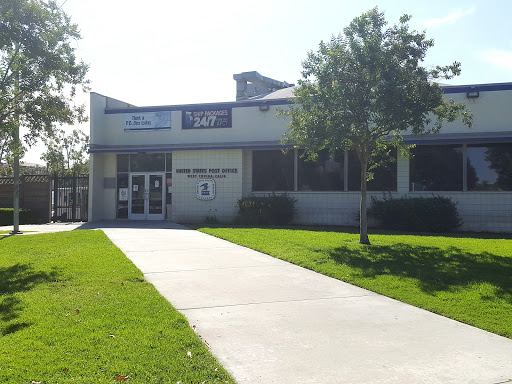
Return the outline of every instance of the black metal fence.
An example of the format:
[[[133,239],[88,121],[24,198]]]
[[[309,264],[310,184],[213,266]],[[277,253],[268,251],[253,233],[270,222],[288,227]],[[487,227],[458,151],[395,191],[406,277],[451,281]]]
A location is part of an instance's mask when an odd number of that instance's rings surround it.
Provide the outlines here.
[[[20,208],[29,209],[36,211],[40,214],[42,222],[71,221],[88,221],[88,189],[89,179],[88,175],[61,176],[37,175],[20,175]],[[14,184],[14,179],[11,177],[0,177],[0,208],[13,208]]]
[[[54,176],[52,182],[52,191],[53,195],[52,204],[52,221],[88,221],[88,191],[89,177],[86,175],[76,175],[74,176]]]

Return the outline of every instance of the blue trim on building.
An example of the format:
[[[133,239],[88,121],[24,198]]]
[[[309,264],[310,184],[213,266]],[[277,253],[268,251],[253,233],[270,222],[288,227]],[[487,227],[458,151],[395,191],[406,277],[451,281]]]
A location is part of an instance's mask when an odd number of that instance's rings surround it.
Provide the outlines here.
[[[445,94],[463,93],[467,93],[469,91],[489,92],[490,91],[503,91],[512,90],[512,83],[498,83],[494,84],[478,84],[472,85],[450,86],[441,86]]]
[[[170,131],[171,129],[171,127],[163,127],[161,128],[128,128],[130,129],[125,128],[124,131],[127,132],[138,132],[155,131],[163,131],[167,130]]]
[[[168,152],[186,151],[203,150],[255,150],[278,149],[291,149],[295,147],[292,145],[283,145],[277,144],[275,145],[251,145],[229,146],[217,146],[213,145],[208,147],[174,147],[144,148],[131,149],[115,148],[89,149],[88,153],[121,153],[156,152],[161,152],[159,153]]]
[[[122,108],[105,109],[105,114],[139,113],[144,112],[174,111],[178,111],[189,110],[187,111],[221,108],[242,108],[249,107],[270,106],[289,105],[294,103],[286,99],[258,99],[236,102],[226,102],[214,103],[158,106]],[[485,84],[463,85],[458,86],[446,85],[440,87],[443,89],[444,94],[449,94],[466,93],[470,91],[488,92],[493,91],[505,91],[512,90],[512,83],[498,83],[494,84]]]
[[[129,148],[117,147],[89,149],[88,153],[115,153],[162,152],[190,151],[201,150],[257,150],[280,149],[293,149],[294,145],[268,144],[259,145],[257,144],[241,144],[239,145],[222,145],[200,146],[163,146],[156,148],[146,148],[142,147],[136,148]],[[490,136],[486,137],[473,137],[469,138],[465,137],[434,137],[419,139],[420,138],[404,137],[404,143],[409,144],[425,145],[446,144],[479,144],[502,143],[512,143],[512,135],[510,136],[494,137]]]
[[[210,109],[218,109],[251,107],[268,106],[283,105],[294,104],[290,100],[278,99],[276,100],[261,100],[237,102],[219,103],[196,104],[188,105],[162,106],[139,107],[133,108],[128,108],[106,109],[104,114],[140,113],[143,112],[178,111],[186,110],[188,111]]]
[[[424,139],[404,138],[404,143],[409,144],[425,145],[434,144],[470,144],[477,143],[481,144],[496,143],[512,143],[512,137],[480,137],[478,138],[434,138]]]

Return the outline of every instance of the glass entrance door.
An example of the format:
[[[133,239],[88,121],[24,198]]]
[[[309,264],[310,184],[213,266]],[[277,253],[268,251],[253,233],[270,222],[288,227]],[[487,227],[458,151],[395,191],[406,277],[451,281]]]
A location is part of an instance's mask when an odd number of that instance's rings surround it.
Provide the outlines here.
[[[132,173],[129,180],[130,182],[129,188],[130,192],[129,207],[129,219],[142,220],[163,220],[165,215],[164,206],[164,174],[148,173]]]

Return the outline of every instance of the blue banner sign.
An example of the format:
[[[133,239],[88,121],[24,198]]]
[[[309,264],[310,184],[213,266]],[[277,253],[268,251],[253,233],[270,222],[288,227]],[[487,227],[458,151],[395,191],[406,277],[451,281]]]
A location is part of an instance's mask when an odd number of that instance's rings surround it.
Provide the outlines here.
[[[211,109],[182,111],[182,128],[185,129],[218,128],[232,128],[232,108],[226,108],[224,109]]]

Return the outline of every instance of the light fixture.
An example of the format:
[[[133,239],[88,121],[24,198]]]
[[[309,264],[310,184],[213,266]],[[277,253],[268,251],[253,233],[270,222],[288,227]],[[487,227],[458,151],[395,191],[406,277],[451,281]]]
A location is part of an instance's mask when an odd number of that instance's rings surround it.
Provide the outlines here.
[[[479,96],[479,91],[473,88],[471,88],[467,93],[467,98],[478,98]]]

